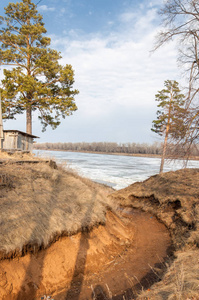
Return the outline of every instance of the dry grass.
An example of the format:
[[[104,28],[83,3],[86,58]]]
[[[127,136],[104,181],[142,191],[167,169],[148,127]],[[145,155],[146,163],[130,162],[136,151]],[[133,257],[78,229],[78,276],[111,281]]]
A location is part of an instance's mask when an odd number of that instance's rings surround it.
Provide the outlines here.
[[[174,260],[171,260],[166,272],[164,276],[160,282],[155,284],[149,291],[142,292],[138,299],[165,300],[190,300],[199,300],[199,210],[199,169],[187,169],[174,172],[164,173],[160,175],[153,176],[142,183],[136,183],[122,190],[113,193],[110,197],[115,203],[124,206],[129,206],[143,210],[151,213],[166,225],[170,232],[172,238],[174,249]]]
[[[199,300],[199,270],[198,266],[199,260],[198,249],[191,249],[184,251],[178,251],[176,254],[176,258],[173,263],[168,266],[167,271],[163,277],[161,281],[153,285],[149,290],[142,292],[139,298],[141,300],[143,299],[160,300],[166,299],[171,300]]]
[[[13,160],[20,159],[25,160],[27,159],[32,160],[34,159],[34,155],[31,154],[31,153],[19,151],[14,152],[10,152],[2,151],[0,149],[0,160]]]
[[[70,171],[67,171],[61,168],[55,169],[51,167],[46,163],[32,164],[25,163],[21,164],[14,164],[12,162],[0,165],[0,233],[0,258],[4,258],[16,255],[21,255],[28,251],[36,251],[40,248],[45,248],[53,241],[63,235],[70,235],[82,230],[86,230],[98,224],[105,222],[105,216],[107,209],[113,209],[112,201],[107,199],[107,194],[110,193],[111,189],[82,178]]]

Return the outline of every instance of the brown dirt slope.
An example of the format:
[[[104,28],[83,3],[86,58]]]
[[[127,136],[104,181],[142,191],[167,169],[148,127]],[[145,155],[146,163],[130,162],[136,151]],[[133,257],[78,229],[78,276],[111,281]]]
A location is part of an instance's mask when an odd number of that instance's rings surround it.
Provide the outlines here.
[[[131,295],[136,295],[144,276],[146,285],[154,281],[153,277],[145,277],[157,263],[164,261],[170,241],[169,235],[165,227],[149,214],[140,212],[128,211],[116,211],[115,200],[107,197],[114,191],[110,188],[94,183],[75,174],[69,170],[64,170],[46,162],[34,163],[15,160],[4,161],[0,166],[0,252],[1,256],[0,265],[0,299],[7,300],[31,300],[40,299],[44,294],[51,295],[56,300],[69,299],[73,300],[98,299],[131,299]],[[102,296],[100,291],[104,291]]]
[[[40,299],[42,294],[50,293],[57,300],[64,299],[115,299],[132,299],[130,295],[137,296],[137,290],[133,290],[136,280],[142,288],[143,278],[150,271],[162,281],[154,284],[151,288],[140,295],[140,299],[164,300],[169,299],[198,299],[199,289],[199,196],[198,188],[199,180],[199,169],[182,170],[154,176],[142,183],[136,183],[125,189],[115,192],[108,188],[80,177],[72,172],[42,162],[37,164],[23,163],[16,163],[5,161],[0,166],[0,299],[8,300]],[[175,259],[166,264],[164,258],[169,243],[168,234],[151,215],[155,216],[164,223],[170,232],[175,250]],[[111,213],[110,210],[115,211],[118,206],[136,208],[138,212],[133,214],[128,221]],[[155,267],[157,260],[163,265],[161,269],[168,268],[164,276],[160,269]],[[107,296],[97,295],[99,291],[99,285],[102,290],[106,289]],[[11,261],[4,258],[19,256]],[[127,297],[124,293],[126,289],[131,293]],[[140,215],[141,210],[145,211],[146,215]],[[161,255],[157,252],[162,248]]]
[[[109,211],[106,213],[106,224],[95,227],[90,232],[80,232],[74,235],[62,237],[48,248],[40,251],[35,255],[30,253],[22,257],[9,260],[5,259],[0,261],[0,300],[41,300],[41,297],[45,295],[51,296],[55,300],[129,300],[137,294],[141,284],[149,286],[156,279],[153,272],[148,276],[151,272],[151,268],[155,268],[157,273],[162,270],[156,269],[162,260],[163,263],[167,252],[167,248],[170,243],[170,236],[164,225],[159,223],[156,218],[147,213],[132,210],[122,211],[120,217]],[[158,249],[156,246],[158,242]]]
[[[128,206],[140,209],[151,213],[164,223],[170,231],[175,251],[175,260],[169,265],[166,273],[161,281],[153,286],[150,290],[141,294],[139,299],[199,299],[199,210],[199,169],[186,169],[173,172],[169,172],[154,176],[143,182],[133,184],[126,188],[112,194],[110,198],[122,206]]]
[[[14,163],[11,161],[0,165],[0,259],[16,256],[23,255],[27,252],[35,252],[41,248],[45,248],[53,241],[63,235],[71,235],[78,232],[92,227],[100,223],[104,223],[106,218],[106,212],[111,206],[111,201],[107,201],[107,195],[111,190],[101,185],[95,184],[89,180],[82,178],[69,170],[67,171],[61,168],[55,168],[46,163],[40,163],[36,164],[28,163]],[[87,211],[92,211],[89,217]]]

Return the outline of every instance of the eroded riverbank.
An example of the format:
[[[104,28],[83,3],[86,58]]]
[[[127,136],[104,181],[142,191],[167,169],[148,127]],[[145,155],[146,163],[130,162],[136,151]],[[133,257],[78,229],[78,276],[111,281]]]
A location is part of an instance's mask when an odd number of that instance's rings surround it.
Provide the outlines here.
[[[50,295],[56,300],[62,300],[69,299],[73,300],[98,299],[131,299],[137,294],[140,289],[149,287],[154,281],[158,279],[155,273],[158,269],[159,277],[163,271],[164,261],[168,254],[167,252],[171,242],[169,234],[166,228],[151,215],[137,210],[128,209],[118,216],[110,212],[107,213],[106,225],[100,225],[89,232],[85,232],[79,233],[70,237],[63,237],[53,244],[50,248],[41,251],[35,255],[31,254],[11,260],[5,260],[0,262],[0,267],[3,279],[6,283],[4,287],[6,294],[1,298],[6,300],[41,299],[41,295]]]

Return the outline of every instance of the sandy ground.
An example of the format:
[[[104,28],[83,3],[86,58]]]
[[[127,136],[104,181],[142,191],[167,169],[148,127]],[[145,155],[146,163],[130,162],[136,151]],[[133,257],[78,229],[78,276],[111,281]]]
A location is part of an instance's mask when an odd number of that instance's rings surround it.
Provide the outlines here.
[[[139,289],[146,288],[157,279],[157,272],[161,271],[161,267],[167,255],[168,248],[170,244],[170,236],[164,225],[151,215],[137,210],[127,209],[122,213],[122,217],[118,217],[111,212],[107,212],[107,221],[105,226],[101,225],[89,232],[79,233],[70,237],[62,237],[55,243],[51,245],[48,249],[40,251],[36,255],[30,254],[10,260],[7,259],[0,262],[0,299],[5,300],[23,300],[41,299],[42,296],[47,295],[52,296],[54,300],[77,299],[93,299],[97,300],[110,299],[132,299],[136,294]]]
[[[119,299],[123,300],[142,299],[158,300],[175,299],[198,300],[199,290],[199,208],[198,193],[199,169],[182,170],[155,175],[143,182],[134,183],[125,189],[113,192],[113,190],[101,185],[96,184],[70,171],[45,163],[32,164],[23,162],[19,164],[15,163],[1,163],[0,168],[0,300],[39,300],[46,295],[55,300],[90,300]]]
[[[115,203],[119,203],[123,207],[130,207],[147,212],[154,215],[166,225],[171,235],[173,250],[173,258],[170,262],[166,264],[166,270],[162,277],[162,280],[154,284],[150,287],[150,291],[143,291],[138,299],[142,300],[146,299],[155,300],[199,300],[199,195],[198,191],[199,175],[199,169],[184,169],[173,172],[168,172],[153,176],[143,182],[137,182],[124,189],[111,194],[110,196]]]

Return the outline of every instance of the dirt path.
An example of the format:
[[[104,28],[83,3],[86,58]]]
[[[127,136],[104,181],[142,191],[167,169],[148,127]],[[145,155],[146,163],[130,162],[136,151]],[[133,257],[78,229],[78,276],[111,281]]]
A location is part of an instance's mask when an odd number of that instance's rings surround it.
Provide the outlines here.
[[[106,226],[101,225],[90,232],[79,233],[70,237],[65,237],[59,240],[46,250],[41,251],[36,255],[32,255],[28,254],[24,257],[8,261],[9,260],[0,261],[0,299],[5,300],[25,300],[40,299],[44,295],[49,295],[56,300],[80,300],[93,299],[97,300],[110,299],[129,299],[135,296],[137,292],[140,288],[150,286],[159,271],[163,261],[167,254],[167,250],[170,244],[170,236],[164,225],[160,223],[152,215],[135,210],[127,210],[118,218],[112,212],[108,212]],[[42,265],[42,273],[39,267]],[[36,298],[31,297],[36,294]]]

